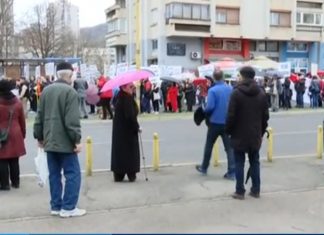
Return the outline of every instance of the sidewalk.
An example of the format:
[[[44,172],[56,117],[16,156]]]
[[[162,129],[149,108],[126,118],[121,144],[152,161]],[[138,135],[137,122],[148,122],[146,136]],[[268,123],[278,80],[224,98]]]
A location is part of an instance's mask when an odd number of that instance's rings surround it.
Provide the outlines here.
[[[82,218],[64,219],[49,216],[48,188],[40,189],[34,178],[22,178],[21,189],[8,192],[0,192],[0,233],[103,233],[249,233],[273,233],[277,232],[286,233],[318,233],[324,231],[324,187],[323,162],[314,158],[279,159],[272,163],[262,162],[262,189],[261,200],[248,197],[243,201],[232,200],[230,196],[234,191],[234,182],[222,179],[226,168],[225,164],[218,168],[210,168],[208,176],[203,176],[197,173],[193,166],[171,167],[162,168],[159,172],[149,172],[149,182],[145,182],[143,173],[138,175],[138,180],[135,184],[125,183],[112,183],[112,173],[97,173],[92,177],[88,178],[84,177],[80,201],[80,207],[88,209],[88,215]]]

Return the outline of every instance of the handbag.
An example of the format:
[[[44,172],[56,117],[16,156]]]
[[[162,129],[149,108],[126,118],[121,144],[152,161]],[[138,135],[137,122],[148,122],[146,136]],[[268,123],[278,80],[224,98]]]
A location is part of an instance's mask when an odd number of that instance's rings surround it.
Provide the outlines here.
[[[9,133],[12,123],[13,116],[14,112],[14,108],[12,107],[11,107],[9,112],[8,123],[8,127],[5,129],[0,129],[0,150],[4,144],[5,144],[8,139]]]

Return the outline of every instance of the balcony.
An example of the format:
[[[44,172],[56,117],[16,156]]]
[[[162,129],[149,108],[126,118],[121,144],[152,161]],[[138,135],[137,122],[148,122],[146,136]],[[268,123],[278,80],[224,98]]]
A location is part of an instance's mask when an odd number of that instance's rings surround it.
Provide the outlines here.
[[[128,42],[128,39],[126,34],[121,34],[116,32],[112,34],[106,35],[106,47],[110,48],[123,46],[127,46]]]
[[[209,37],[210,35],[211,24],[210,15],[210,6],[205,4],[193,4],[188,2],[182,3],[184,2],[178,3],[180,2],[172,3],[173,2],[166,4],[166,29],[168,37],[175,36],[201,37]]]
[[[119,18],[125,18],[127,15],[127,9],[122,7],[119,5],[116,4],[106,9],[105,12],[107,21]]]
[[[199,22],[185,20],[175,19],[170,19],[168,24],[166,26],[166,36],[169,37],[175,36],[188,37],[209,37],[211,28],[210,23],[208,22],[201,23]]]

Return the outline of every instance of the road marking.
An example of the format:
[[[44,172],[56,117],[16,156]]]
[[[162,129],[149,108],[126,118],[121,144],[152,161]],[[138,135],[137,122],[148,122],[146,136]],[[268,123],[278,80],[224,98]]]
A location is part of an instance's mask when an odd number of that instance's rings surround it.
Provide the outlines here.
[[[314,153],[310,153],[308,154],[290,155],[274,156],[273,160],[280,159],[290,159],[307,158],[311,158],[316,159],[316,154]],[[194,166],[200,163],[196,162],[185,162],[183,163],[166,163],[160,164],[161,169],[162,168],[171,167],[177,167]],[[106,168],[102,168],[104,169],[94,169],[93,172],[95,173],[99,173],[110,172],[110,169]],[[31,178],[37,177],[37,174],[33,173],[31,174],[24,174],[20,175],[20,177]],[[153,167],[153,165],[146,165],[146,169],[152,169]],[[261,157],[260,160],[265,161],[268,159],[265,157]],[[227,160],[221,160],[218,162],[223,163],[227,163]],[[85,173],[85,169],[80,172]],[[141,166],[142,170],[144,168],[143,165]],[[246,161],[248,162],[248,158]]]
[[[316,131],[292,131],[290,132],[274,132],[274,136],[289,135],[297,135],[310,134],[314,134],[318,132]]]

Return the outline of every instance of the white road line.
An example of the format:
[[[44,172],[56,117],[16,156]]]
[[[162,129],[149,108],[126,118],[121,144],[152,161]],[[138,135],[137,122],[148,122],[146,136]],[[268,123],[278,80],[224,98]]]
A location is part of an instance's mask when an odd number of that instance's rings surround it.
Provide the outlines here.
[[[307,158],[311,158],[316,159],[316,153],[310,153],[308,154],[292,155],[274,156],[273,158],[274,162],[276,159],[290,159]],[[175,167],[194,166],[200,163],[198,162],[186,162],[182,163],[168,163],[160,164],[161,169],[162,168],[169,167]],[[99,173],[110,172],[110,169],[106,168],[108,169],[94,169],[93,172],[95,173]],[[33,178],[37,176],[37,175],[33,173],[34,174],[24,174],[20,175],[20,177],[29,178]],[[227,160],[222,160],[218,162],[221,163],[227,163]],[[150,165],[147,165],[146,168],[148,169],[150,169],[154,166]],[[265,157],[261,157],[262,162],[263,161],[265,161],[268,159]],[[82,169],[82,173],[85,173],[84,169],[83,171]],[[245,160],[248,161],[248,160],[249,159]],[[143,168],[143,166],[140,167]]]

